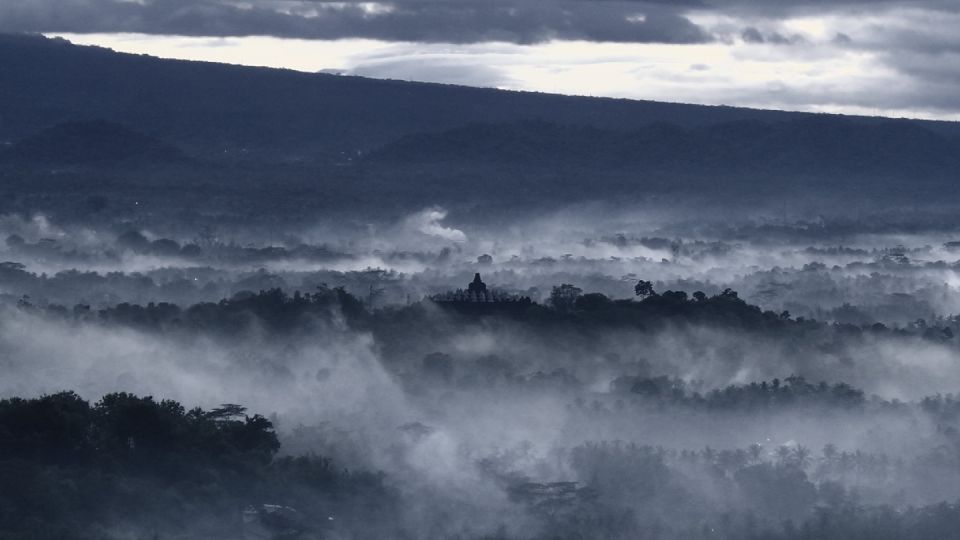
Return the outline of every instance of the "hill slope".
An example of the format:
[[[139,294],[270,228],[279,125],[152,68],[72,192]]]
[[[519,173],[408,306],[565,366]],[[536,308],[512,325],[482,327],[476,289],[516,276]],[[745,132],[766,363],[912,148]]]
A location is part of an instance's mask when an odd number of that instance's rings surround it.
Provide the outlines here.
[[[407,134],[452,129],[471,122],[501,123],[537,119],[563,124],[588,125],[603,129],[626,130],[657,122],[693,127],[742,120],[778,121],[807,116],[797,113],[514,92],[423,83],[415,83],[161,59],[113,52],[103,48],[75,46],[62,40],[8,35],[0,37],[0,140],[16,140],[57,123],[75,120],[100,119],[132,126],[192,152],[221,156],[243,151],[249,154],[301,159],[374,148]],[[960,134],[960,128],[952,124],[926,122],[930,126]]]
[[[106,197],[118,209],[151,207],[159,216],[172,209],[185,214],[271,220],[312,220],[320,213],[402,215],[435,204],[476,210],[478,217],[517,208],[524,213],[593,199],[626,204],[663,196],[727,209],[804,198],[845,210],[849,205],[960,204],[960,123],[809,114],[516,92],[170,60],[125,54],[40,37],[0,35],[0,149],[7,145],[7,160],[0,160],[0,178],[12,196],[0,200],[0,213],[42,210],[82,216],[89,196]],[[55,170],[66,162],[70,171]]]
[[[149,136],[144,135],[121,125],[100,121],[70,122],[59,124],[18,141],[6,153],[0,153],[0,157],[23,163],[37,163],[49,165],[88,165],[139,162],[160,162],[175,161],[181,157],[178,149]]]

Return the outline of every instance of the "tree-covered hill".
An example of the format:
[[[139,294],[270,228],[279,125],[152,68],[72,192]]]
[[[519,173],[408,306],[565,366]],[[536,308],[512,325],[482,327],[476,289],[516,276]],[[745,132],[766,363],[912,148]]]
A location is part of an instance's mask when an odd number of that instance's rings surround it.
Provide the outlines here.
[[[175,209],[219,218],[238,214],[296,221],[311,219],[313,210],[405,214],[431,204],[483,212],[528,213],[588,200],[632,204],[673,196],[708,206],[713,201],[758,206],[785,195],[830,204],[869,201],[883,205],[950,204],[958,169],[960,127],[957,123],[797,113],[508,91],[161,59],[77,46],[57,38],[0,35],[0,148],[0,176],[16,196],[0,200],[0,212],[24,211],[26,205],[73,219],[84,219],[84,200],[90,195],[117,201],[120,209],[142,201],[163,212]],[[66,162],[74,166],[67,174],[57,169]]]

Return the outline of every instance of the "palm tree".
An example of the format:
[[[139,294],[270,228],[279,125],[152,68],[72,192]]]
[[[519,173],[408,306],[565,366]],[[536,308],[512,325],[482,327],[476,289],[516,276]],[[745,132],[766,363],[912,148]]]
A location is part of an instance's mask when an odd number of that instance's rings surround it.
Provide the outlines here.
[[[789,446],[785,445],[780,445],[776,451],[776,455],[778,460],[778,464],[782,465],[786,463],[789,459],[791,455],[791,450]]]
[[[796,465],[802,468],[806,468],[810,464],[811,458],[811,451],[807,448],[801,445],[798,445],[793,449],[792,454],[792,459]]]
[[[748,451],[751,462],[758,462],[760,459],[762,451],[762,446],[758,443],[754,443],[749,446]]]

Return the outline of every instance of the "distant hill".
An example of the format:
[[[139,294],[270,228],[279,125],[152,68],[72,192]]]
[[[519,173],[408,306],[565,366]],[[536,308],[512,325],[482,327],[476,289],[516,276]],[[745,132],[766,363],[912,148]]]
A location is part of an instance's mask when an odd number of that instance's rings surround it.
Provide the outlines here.
[[[175,147],[121,125],[102,121],[89,121],[58,124],[15,143],[6,152],[0,153],[0,159],[7,159],[23,163],[38,163],[48,165],[98,165],[155,162],[167,162],[182,158],[181,152]]]
[[[699,175],[753,175],[786,176],[807,175],[827,178],[856,177],[888,178],[905,177],[933,180],[953,179],[960,170],[960,139],[948,137],[919,124],[891,120],[867,123],[852,123],[841,117],[817,116],[772,123],[749,120],[694,127],[657,123],[623,131],[533,121],[507,124],[472,124],[444,132],[408,135],[366,156],[366,163],[393,168],[441,169],[446,171],[513,170],[622,172],[654,172]]]
[[[88,198],[108,198],[133,219],[150,209],[156,217],[178,212],[188,219],[316,220],[318,215],[402,215],[436,203],[488,219],[490,212],[525,212],[594,200],[631,204],[641,199],[704,204],[714,208],[756,208],[771,202],[809,200],[817,212],[828,204],[842,212],[851,205],[960,205],[960,127],[958,123],[798,113],[518,92],[172,60],[125,54],[41,37],[0,35],[0,155],[0,180],[7,196],[0,198],[0,213],[44,210],[85,217]],[[118,169],[117,163],[139,165]]]
[[[472,122],[501,123],[535,120],[613,130],[631,130],[653,123],[668,123],[683,127],[701,127],[719,123],[748,120],[774,122],[813,116],[808,114],[614,99],[566,96],[384,80],[207,63],[169,60],[113,52],[107,49],[72,45],[64,40],[0,34],[0,140],[14,141],[61,122],[97,119],[123,124],[168,141],[191,153],[220,157],[247,156],[303,160],[323,156],[334,159],[343,153],[373,149],[408,134],[450,130]],[[956,123],[920,122],[930,128],[960,135]]]

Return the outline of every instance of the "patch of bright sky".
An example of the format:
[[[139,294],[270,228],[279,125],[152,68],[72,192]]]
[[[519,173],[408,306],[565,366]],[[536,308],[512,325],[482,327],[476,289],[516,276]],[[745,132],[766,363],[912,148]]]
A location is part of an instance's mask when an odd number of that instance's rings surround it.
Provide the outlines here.
[[[878,61],[875,54],[867,50],[836,46],[825,39],[833,35],[823,22],[800,19],[783,24],[790,30],[804,33],[811,40],[803,47],[745,43],[737,37],[717,43],[686,45],[609,43],[558,41],[532,45],[489,43],[460,45],[388,42],[368,39],[308,40],[261,37],[214,38],[128,34],[56,34],[75,43],[104,46],[119,51],[163,57],[293,69],[308,72],[331,70],[375,76],[567,94],[823,112],[960,120],[959,112],[928,110],[908,106],[910,81]]]

